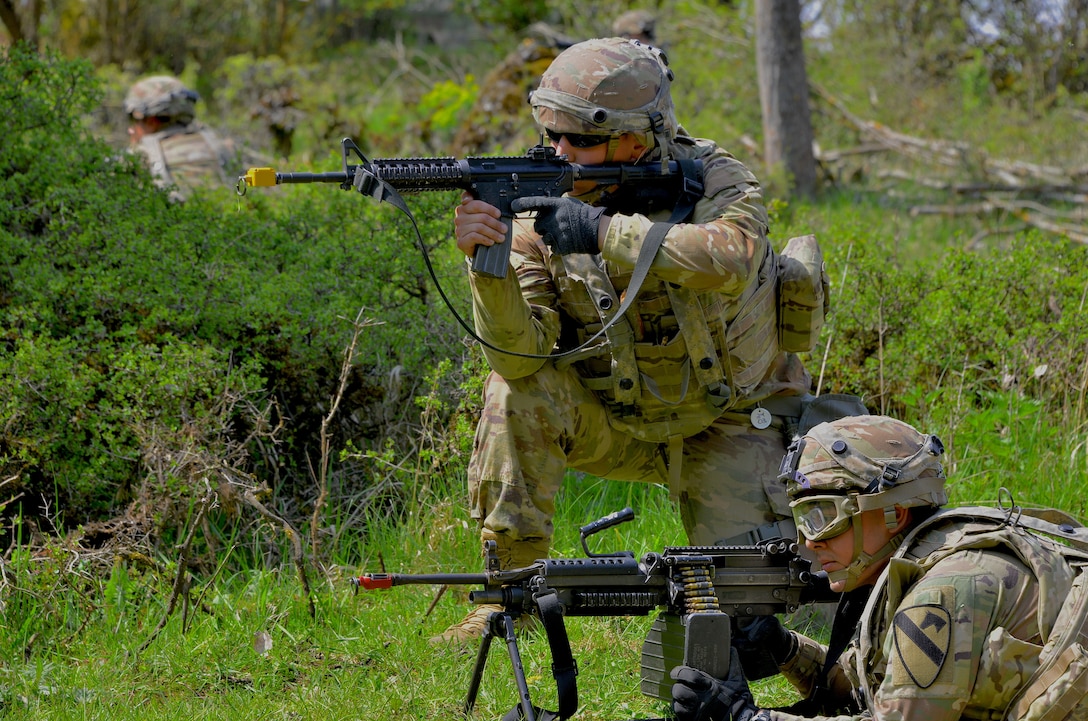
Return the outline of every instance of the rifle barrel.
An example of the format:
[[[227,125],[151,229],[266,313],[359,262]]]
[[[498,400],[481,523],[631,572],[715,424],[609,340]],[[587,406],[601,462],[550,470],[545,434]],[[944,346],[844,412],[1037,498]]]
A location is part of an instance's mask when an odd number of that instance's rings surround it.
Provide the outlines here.
[[[311,173],[304,172],[282,173],[276,173],[276,184],[301,183],[337,183],[342,184],[349,180],[348,175],[342,171],[331,171],[333,172]]]

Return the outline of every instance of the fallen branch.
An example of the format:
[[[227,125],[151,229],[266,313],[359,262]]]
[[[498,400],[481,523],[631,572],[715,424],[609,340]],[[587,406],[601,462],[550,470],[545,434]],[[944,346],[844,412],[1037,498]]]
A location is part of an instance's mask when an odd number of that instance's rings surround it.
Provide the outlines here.
[[[985,152],[962,142],[919,138],[894,131],[878,122],[864,119],[850,112],[843,102],[817,84],[811,83],[812,92],[861,133],[864,141],[855,148],[818,155],[821,162],[837,162],[850,155],[892,152],[943,168],[967,173],[976,179],[966,181],[915,174],[896,168],[882,169],[876,173],[876,177],[912,183],[918,187],[941,191],[957,197],[982,197],[978,202],[916,205],[910,209],[912,215],[942,215],[955,216],[1006,213],[1030,227],[1064,236],[1073,241],[1088,244],[1087,214],[1082,210],[1061,209],[1042,204],[1043,200],[1074,206],[1088,206],[1088,167],[1071,169],[1054,166],[992,158]],[[898,195],[889,189],[887,195]]]

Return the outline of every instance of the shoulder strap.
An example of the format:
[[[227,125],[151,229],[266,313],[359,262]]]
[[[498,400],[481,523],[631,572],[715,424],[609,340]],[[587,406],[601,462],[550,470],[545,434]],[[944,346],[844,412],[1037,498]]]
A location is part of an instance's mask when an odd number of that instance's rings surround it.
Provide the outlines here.
[[[681,190],[669,219],[669,223],[679,223],[688,220],[694,210],[697,203],[704,196],[705,188],[703,183],[702,164],[692,159],[678,159],[677,163],[683,176]]]
[[[1088,528],[1072,516],[1056,509],[1031,509],[1013,505],[1009,509],[984,506],[967,506],[942,509],[913,529],[905,538],[896,555],[903,555],[917,537],[937,524],[951,520],[973,521],[984,520],[992,521],[1000,525],[1018,526],[1059,539],[1081,552],[1088,553]]]

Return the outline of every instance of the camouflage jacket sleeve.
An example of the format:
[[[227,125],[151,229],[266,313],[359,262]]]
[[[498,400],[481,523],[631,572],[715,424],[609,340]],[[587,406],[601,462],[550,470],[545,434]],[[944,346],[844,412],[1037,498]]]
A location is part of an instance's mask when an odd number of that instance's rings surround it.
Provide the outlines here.
[[[526,354],[545,355],[553,349],[560,330],[560,320],[557,308],[555,282],[548,266],[549,250],[532,230],[532,221],[515,220],[511,258],[511,270],[504,279],[498,279],[470,272],[475,328],[479,336],[496,347]],[[530,375],[543,365],[544,359],[519,357],[484,347],[484,353],[492,369],[505,378],[514,379]]]
[[[798,644],[796,652],[780,669],[782,674],[805,699],[809,696],[824,665],[828,647],[794,631]],[[827,704],[832,707],[841,702],[843,708],[849,707],[854,699],[854,685],[847,676],[841,660],[831,668],[828,677],[828,689]],[[801,717],[780,711],[771,711],[771,718],[778,720],[797,719]],[[827,718],[852,718],[850,715]]]
[[[723,151],[712,149],[704,157],[706,196],[696,207],[692,222],[679,224],[669,230],[655,258],[651,272],[660,279],[699,291],[713,291],[738,297],[757,276],[766,253],[768,222],[758,182],[746,167]],[[653,221],[644,215],[614,215],[606,237],[602,253],[605,260],[621,268],[633,268],[647,233]]]

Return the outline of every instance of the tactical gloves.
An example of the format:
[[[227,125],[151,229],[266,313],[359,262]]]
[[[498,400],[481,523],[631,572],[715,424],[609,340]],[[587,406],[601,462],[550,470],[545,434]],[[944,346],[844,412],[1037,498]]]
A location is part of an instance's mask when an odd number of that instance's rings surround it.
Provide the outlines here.
[[[596,254],[600,252],[598,240],[598,228],[605,209],[588,205],[573,198],[538,196],[514,199],[511,204],[513,212],[537,211],[533,229],[542,236],[543,242],[552,248],[561,255],[576,253]]]
[[[737,619],[736,627],[733,633],[732,642],[739,652],[743,663],[746,655],[756,655],[768,652],[776,665],[781,665],[789,660],[797,650],[796,636],[782,625],[778,618],[772,615],[766,616],[742,617]]]
[[[677,721],[751,721],[758,711],[744,675],[735,648],[731,653],[730,671],[726,679],[719,680],[702,671],[686,666],[675,667],[670,675],[675,682],[672,688],[672,709]]]

